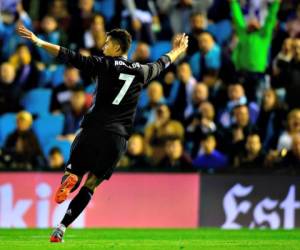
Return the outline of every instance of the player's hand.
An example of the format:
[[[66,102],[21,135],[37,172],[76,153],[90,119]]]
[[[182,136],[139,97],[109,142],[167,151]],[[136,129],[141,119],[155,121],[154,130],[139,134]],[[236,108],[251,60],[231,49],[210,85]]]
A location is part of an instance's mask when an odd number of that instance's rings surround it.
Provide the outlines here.
[[[19,36],[23,38],[27,39],[34,43],[37,43],[38,41],[38,37],[32,32],[26,28],[25,29],[24,25],[19,25],[16,30]]]
[[[188,36],[184,33],[182,34],[180,34],[176,35],[173,41],[173,48],[174,50],[178,50],[182,52],[183,52],[187,49],[188,45]]]

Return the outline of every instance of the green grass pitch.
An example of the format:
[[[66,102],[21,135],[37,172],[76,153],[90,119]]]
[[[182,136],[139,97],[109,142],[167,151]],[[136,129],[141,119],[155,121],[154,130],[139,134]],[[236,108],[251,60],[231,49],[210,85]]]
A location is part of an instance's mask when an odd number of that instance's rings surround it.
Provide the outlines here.
[[[287,230],[289,231],[278,230],[274,231],[270,230],[244,230],[234,231],[215,229],[69,229],[66,234],[64,243],[49,243],[49,234],[53,231],[49,229],[0,229],[0,250],[16,250],[20,249],[27,250],[69,249],[76,250],[102,249],[119,250],[157,250],[186,250],[190,249],[213,250],[221,249],[224,250],[228,249],[232,250],[241,249],[269,250],[273,249],[284,250],[300,250],[300,230]]]

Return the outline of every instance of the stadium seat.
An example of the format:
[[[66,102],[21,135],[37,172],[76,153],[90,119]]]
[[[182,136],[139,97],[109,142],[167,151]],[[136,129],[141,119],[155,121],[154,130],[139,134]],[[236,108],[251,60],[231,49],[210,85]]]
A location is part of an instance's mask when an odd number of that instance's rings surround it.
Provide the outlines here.
[[[49,114],[49,115],[42,116],[35,120],[33,125],[33,129],[35,132],[37,136],[42,147],[43,147],[53,139],[55,139],[57,136],[62,134],[64,125],[64,116],[59,114],[53,115]]]
[[[44,148],[43,146],[43,151],[46,157],[49,155],[51,149],[55,147],[59,148],[64,156],[65,164],[69,158],[71,145],[71,142],[70,142],[66,140],[62,140],[52,139],[49,143],[45,144]]]
[[[21,102],[25,109],[29,112],[35,115],[44,115],[49,113],[50,102],[51,100],[51,90],[49,89],[38,88],[30,91],[25,95]]]
[[[95,12],[103,14],[106,19],[107,20],[109,21],[114,17],[115,13],[115,0],[96,0],[94,4],[94,8]]]
[[[3,146],[8,135],[12,133],[16,128],[16,114],[14,113],[7,113],[1,116],[0,117],[0,147]]]
[[[171,42],[169,41],[158,41],[152,46],[151,51],[151,60],[156,60],[161,56],[167,52],[169,52],[172,48]]]

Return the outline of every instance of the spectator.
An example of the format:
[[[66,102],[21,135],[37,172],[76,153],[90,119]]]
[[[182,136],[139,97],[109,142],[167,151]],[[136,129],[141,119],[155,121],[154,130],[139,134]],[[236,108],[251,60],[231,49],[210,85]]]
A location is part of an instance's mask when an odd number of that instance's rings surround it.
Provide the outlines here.
[[[285,64],[290,62],[292,60],[293,56],[293,39],[289,38],[286,38],[282,46],[281,50],[278,54],[273,61],[272,66],[273,71],[273,75],[277,76],[278,75],[280,74],[280,70]]]
[[[197,38],[198,44],[198,51],[191,56],[189,63],[191,65],[192,73],[198,81],[203,81],[203,77],[208,71],[213,70],[219,70],[220,76],[226,83],[232,81],[234,78],[234,67],[230,59],[221,49],[215,42],[213,37],[211,33],[205,31],[199,34]]]
[[[67,8],[67,1],[63,0],[54,0],[50,6],[49,11],[49,15],[55,18],[59,24],[60,27],[64,32],[67,31],[70,25],[71,18]]]
[[[16,53],[11,56],[10,58],[10,62],[16,67],[17,71],[16,82],[19,87],[26,91],[37,87],[38,86],[39,76],[39,71],[36,66],[32,58],[31,53],[28,47],[24,44],[20,44],[17,48]]]
[[[0,36],[1,44],[0,51],[1,51],[0,55],[0,59],[5,60],[7,60],[11,54],[12,54],[16,51],[17,45],[23,41],[25,41],[23,39],[16,35],[15,30],[16,30],[16,26],[18,23],[22,23],[25,27],[31,29],[31,20],[26,11],[24,10],[21,2],[19,2],[16,6],[11,9],[1,10],[0,23]]]
[[[12,155],[13,161],[10,166],[13,168],[29,170],[36,169],[40,167],[44,167],[45,162],[42,151],[39,144],[38,140],[35,134],[31,128],[32,124],[32,118],[31,114],[26,111],[22,111],[17,114],[17,129],[8,136],[5,143],[4,149]]]
[[[220,116],[219,121],[222,125],[224,127],[229,127],[234,121],[232,116],[232,112],[235,107],[241,105],[247,105],[249,110],[250,118],[251,122],[254,124],[256,121],[259,113],[259,109],[258,105],[254,102],[252,102],[248,103],[248,100],[245,94],[245,91],[242,85],[238,83],[233,83],[228,86],[228,97],[229,99],[225,107],[221,113]]]
[[[265,76],[264,74],[268,64],[268,55],[272,39],[272,33],[276,23],[276,19],[280,4],[280,0],[274,0],[271,4],[268,15],[264,24],[261,28],[259,21],[254,17],[249,20],[247,24],[244,18],[238,0],[230,0],[230,4],[234,26],[238,40],[238,45],[234,48],[232,58],[237,70],[240,71],[241,77],[240,81],[241,81],[245,84],[246,92],[250,100],[256,100],[257,96],[257,88],[265,88]]]
[[[277,148],[280,151],[284,149],[285,150],[290,150],[292,146],[292,139],[294,135],[300,134],[300,109],[294,109],[288,113],[287,120],[287,130],[283,131],[279,138]]]
[[[184,138],[184,129],[181,123],[175,120],[171,120],[171,116],[169,108],[167,105],[161,105],[156,108],[155,120],[151,123],[145,128],[145,137],[146,149],[149,154],[153,160],[154,164],[157,164],[164,157],[164,153],[163,149],[165,140],[168,137],[172,136],[176,136],[183,140]]]
[[[199,169],[206,172],[212,173],[224,170],[227,166],[228,159],[227,159],[226,155],[223,154],[217,150],[216,149],[216,140],[214,136],[215,135],[207,135],[206,137],[201,140],[201,148],[200,152],[197,157],[193,160],[193,164],[195,168]]]
[[[239,154],[235,156],[234,162],[234,166],[236,167],[238,171],[253,171],[261,170],[264,164],[265,154],[263,150],[261,142],[260,137],[257,133],[250,133],[247,137],[246,142],[244,148]]]
[[[51,111],[54,112],[60,111],[62,110],[64,105],[67,105],[70,100],[72,91],[73,87],[74,88],[80,84],[80,78],[79,71],[75,68],[70,66],[65,69],[64,76],[64,82],[56,87],[54,89],[52,94],[51,103]]]
[[[284,85],[283,86],[285,87],[286,91],[286,96],[285,100],[289,107],[289,109],[300,108],[299,91],[300,93],[300,81],[299,83],[300,75],[300,66],[299,68],[300,62],[300,38],[296,38],[298,39],[294,39],[293,47],[294,47],[292,60],[284,65],[281,69],[281,74],[280,79]]]
[[[152,81],[149,85],[146,91],[147,91],[146,101],[143,101],[147,104],[143,107],[139,107],[135,120],[135,126],[137,130],[138,131],[143,132],[145,125],[147,125],[153,122],[155,118],[156,108],[161,104],[165,104],[166,102],[163,91],[163,87],[160,83],[156,81]],[[140,100],[141,102],[141,100],[143,96],[141,96]]]
[[[221,109],[225,106],[226,106],[227,98],[227,88],[223,82],[219,75],[219,71],[217,70],[207,70],[207,71],[203,76],[203,81],[202,81],[208,88],[209,98],[208,98],[211,103],[213,103],[217,114],[218,114]]]
[[[151,61],[150,58],[150,48],[148,44],[144,42],[138,42],[136,49],[132,56],[132,60],[140,63],[143,64],[149,63]]]
[[[215,132],[217,128],[215,122],[214,123],[215,113],[214,107],[209,101],[205,101],[200,104],[199,103],[198,109],[191,117],[187,119],[186,126],[186,143],[187,147],[191,153],[192,156],[198,155],[197,154],[199,150],[199,144],[198,146],[199,141],[207,135]]]
[[[193,169],[192,166],[192,161],[189,155],[185,152],[183,147],[182,142],[179,137],[171,137],[166,139],[165,144],[164,150],[165,152],[165,156],[158,165],[158,169],[160,170],[173,171],[190,171]]]
[[[212,4],[213,0],[184,0],[172,1],[168,0],[170,1],[158,1],[158,5],[159,5],[161,10],[162,9],[168,10],[171,27],[174,34],[181,33],[190,33],[191,29],[191,25],[187,25],[189,22],[190,17],[193,12],[201,12],[205,13],[211,4]]]
[[[48,42],[56,44],[61,44],[59,45],[63,46],[67,44],[67,38],[64,32],[58,29],[58,24],[56,20],[53,16],[47,15],[42,19],[41,24],[41,31],[42,31],[39,35],[40,38]],[[40,60],[43,64],[50,65],[55,63],[55,58],[49,54],[44,50],[41,48],[37,48],[38,55]]]
[[[173,116],[174,119],[182,121],[186,118],[193,112],[193,108],[192,97],[194,88],[197,83],[196,79],[192,75],[191,69],[188,63],[184,62],[178,66],[177,75],[178,81],[172,84],[172,88],[168,102],[172,108]]]
[[[83,88],[79,86],[72,90],[72,92],[70,100],[70,104],[65,106],[65,108],[63,112],[65,116],[65,122],[64,127],[63,134],[64,135],[59,138],[68,140],[72,143],[75,138],[75,134],[80,127],[80,123],[83,117],[87,110],[86,103],[86,95]]]
[[[197,114],[199,106],[199,105],[203,104],[202,103],[207,101],[209,96],[209,91],[206,85],[201,83],[199,83],[195,85],[192,93],[192,101],[190,105],[186,108],[185,116],[185,120],[187,119],[196,112]]]
[[[290,18],[286,23],[286,30],[288,33],[290,35],[288,36],[293,38],[299,36],[300,34],[300,4],[298,3],[296,7],[295,5],[295,12],[294,16],[290,17]]]
[[[279,136],[283,128],[283,124],[286,116],[284,107],[280,104],[278,98],[274,89],[269,89],[264,92],[262,103],[259,114],[257,122],[257,128],[259,128],[259,133],[263,143],[263,148],[265,152],[268,152],[270,148],[274,149],[276,148]]]
[[[101,49],[104,44],[106,39],[105,20],[103,16],[98,14],[92,18],[92,22],[89,30],[87,30],[84,34],[84,42],[83,47],[89,49],[90,49],[97,46],[97,43],[102,44]]]
[[[85,30],[86,32],[91,26],[92,21],[94,16],[95,16],[94,9],[94,0],[80,0],[75,2],[79,3],[78,4],[77,8],[72,15],[71,26],[70,24],[69,35],[70,41],[72,42],[71,47],[79,49],[79,48],[83,47],[84,42],[83,42]]]
[[[64,169],[64,158],[62,154],[62,153],[59,148],[55,147],[50,150],[48,158],[48,166],[50,170],[57,171],[63,171]]]
[[[0,114],[3,114],[9,112],[16,112],[20,110],[20,100],[21,92],[20,88],[16,84],[15,79],[16,73],[14,67],[9,63],[5,62],[1,64],[0,69]]]
[[[153,44],[155,40],[154,27],[156,26],[160,30],[160,24],[158,14],[153,0],[123,0],[123,3],[126,9],[122,13],[123,18],[127,19],[127,28],[129,32],[133,34],[133,38],[136,40],[145,42],[149,44]]]
[[[291,150],[288,151],[286,155],[280,163],[281,167],[281,168],[285,168],[287,169],[289,173],[295,173],[299,174],[300,172],[300,134],[297,134],[292,137],[292,145]]]
[[[145,144],[143,136],[140,134],[133,134],[130,138],[128,142],[128,146],[126,154],[123,156],[118,165],[121,168],[125,168],[131,170],[138,170],[136,169],[143,170],[149,170],[150,163],[149,159],[146,154],[145,149]]]
[[[226,152],[230,155],[230,159],[236,155],[240,150],[240,149],[244,147],[245,141],[247,137],[252,131],[254,127],[251,122],[250,119],[249,110],[247,106],[245,105],[238,105],[240,106],[236,106],[233,110],[233,119],[234,121],[231,126],[227,129],[226,129],[224,134],[223,135],[221,131],[220,145],[220,149],[225,152]]]
[[[210,32],[214,37],[219,45],[223,45],[225,42],[229,40],[231,33],[231,22],[228,20],[222,20],[221,22],[213,24],[210,19],[210,21],[207,20],[207,17],[205,12],[196,12],[191,14],[190,21],[191,32],[189,35],[189,46],[187,51],[187,55],[189,56],[195,53],[198,49],[198,45],[197,38],[200,33],[204,31]]]

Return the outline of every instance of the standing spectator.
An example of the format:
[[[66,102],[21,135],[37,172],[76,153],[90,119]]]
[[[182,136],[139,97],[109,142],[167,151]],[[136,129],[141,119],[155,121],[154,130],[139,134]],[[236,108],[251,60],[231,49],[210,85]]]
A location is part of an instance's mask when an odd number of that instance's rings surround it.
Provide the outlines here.
[[[268,65],[268,55],[272,39],[272,33],[276,23],[277,18],[277,14],[280,4],[280,0],[274,0],[271,5],[268,11],[268,15],[264,24],[261,28],[259,21],[254,17],[249,20],[247,25],[239,3],[237,0],[230,0],[230,5],[234,24],[237,37],[238,37],[238,43],[233,52],[233,60],[237,70],[240,71],[241,77],[241,81],[245,84],[245,88],[250,100],[255,100],[257,96],[257,89],[265,87],[265,71]]]
[[[145,144],[143,136],[140,134],[133,134],[130,138],[128,142],[128,146],[126,154],[122,157],[118,165],[121,168],[125,168],[129,170],[149,170],[150,163],[149,159],[146,154],[145,149]]]
[[[70,100],[73,87],[74,88],[80,84],[80,78],[79,71],[75,68],[70,66],[65,69],[64,76],[64,82],[56,87],[54,89],[52,94],[51,103],[51,110],[52,112],[56,111],[60,111],[62,110],[64,105],[66,105]]]
[[[12,155],[13,162],[11,164],[11,168],[23,169],[28,170],[36,169],[44,166],[45,162],[42,151],[39,144],[38,140],[35,134],[31,128],[32,124],[32,118],[31,114],[26,111],[22,111],[17,114],[17,129],[8,136],[5,143],[4,149]]]
[[[64,169],[64,158],[62,154],[62,153],[59,148],[55,147],[51,149],[48,156],[48,166],[49,170],[56,171],[63,171]]]
[[[5,62],[0,65],[0,115],[9,112],[15,112],[20,110],[20,103],[21,89],[16,84],[15,79],[16,73],[14,67],[9,63]]]
[[[19,44],[21,45],[18,45],[16,53],[11,56],[10,58],[10,62],[16,66],[17,71],[16,82],[19,87],[24,90],[29,90],[37,87],[38,86],[39,76],[39,71],[36,66],[32,58],[31,52],[30,51],[28,47],[24,44]]]
[[[160,170],[171,171],[189,171],[193,169],[192,166],[192,161],[190,157],[184,150],[182,142],[179,137],[171,137],[166,139],[165,144],[164,150],[165,152],[165,156],[160,162],[158,165],[158,169]]]
[[[264,151],[263,151],[261,142],[260,137],[257,133],[252,133],[247,136],[246,142],[244,148],[244,150],[240,151],[235,157],[234,161],[234,165],[237,169],[239,171],[253,171],[260,172],[262,168],[264,163],[265,155]]]
[[[227,167],[227,163],[228,161],[227,156],[223,154],[216,149],[216,140],[214,136],[215,135],[207,135],[206,137],[201,140],[201,148],[200,152],[197,157],[193,160],[193,164],[195,168],[199,169],[206,172],[217,172]]]
[[[286,115],[285,109],[279,102],[278,98],[274,89],[269,89],[264,92],[262,103],[259,114],[257,122],[257,128],[259,128],[259,133],[263,143],[263,148],[265,152],[268,152],[270,148],[274,149],[276,148],[279,136],[283,128],[284,123]]]
[[[284,131],[282,133],[279,138],[277,148],[279,151],[284,150],[290,150],[292,146],[292,137],[295,135],[300,134],[300,109],[294,109],[288,113],[287,120],[287,129]]]
[[[176,136],[183,140],[184,138],[184,129],[181,123],[177,121],[171,119],[171,114],[168,105],[161,105],[156,108],[155,120],[146,127],[145,132],[145,139],[147,154],[149,151],[149,154],[153,160],[154,164],[157,164],[164,156],[164,152],[163,150],[165,139],[171,136]]]

